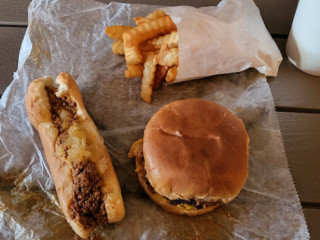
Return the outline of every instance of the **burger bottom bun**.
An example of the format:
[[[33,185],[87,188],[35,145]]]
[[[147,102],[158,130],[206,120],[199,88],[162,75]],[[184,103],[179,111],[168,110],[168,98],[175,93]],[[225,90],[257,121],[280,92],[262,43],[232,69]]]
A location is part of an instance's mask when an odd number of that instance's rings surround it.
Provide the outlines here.
[[[148,195],[154,202],[165,210],[172,213],[176,214],[194,216],[201,215],[211,211],[220,205],[220,203],[217,203],[206,207],[201,209],[190,209],[182,207],[183,206],[175,205],[171,204],[168,199],[157,193],[147,184],[145,176],[145,171],[139,171],[138,169],[137,173],[139,182],[145,191]],[[139,161],[139,158],[136,158],[136,168],[139,169],[144,169],[144,168],[143,164]]]

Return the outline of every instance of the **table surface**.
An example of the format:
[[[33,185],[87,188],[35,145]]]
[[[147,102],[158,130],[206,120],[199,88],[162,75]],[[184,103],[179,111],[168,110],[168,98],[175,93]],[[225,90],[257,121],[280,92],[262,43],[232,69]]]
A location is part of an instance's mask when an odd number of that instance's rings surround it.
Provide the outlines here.
[[[280,67],[279,73],[277,77],[267,78],[272,92],[276,107],[289,165],[305,215],[308,227],[312,240],[320,239],[320,162],[319,160],[320,152],[320,78],[302,72],[290,64],[285,53],[285,45],[297,4],[298,0],[285,0],[279,1],[273,0],[267,1],[259,0],[255,0],[268,29],[282,52],[284,59]],[[0,95],[5,89],[13,78],[13,74],[17,67],[18,56],[20,47],[27,25],[27,10],[30,0],[0,0]],[[215,5],[219,0],[174,0],[165,0],[160,2],[155,0],[131,0],[125,2],[136,3],[171,5],[181,5],[204,6]],[[100,0],[100,2],[110,2],[107,0]]]

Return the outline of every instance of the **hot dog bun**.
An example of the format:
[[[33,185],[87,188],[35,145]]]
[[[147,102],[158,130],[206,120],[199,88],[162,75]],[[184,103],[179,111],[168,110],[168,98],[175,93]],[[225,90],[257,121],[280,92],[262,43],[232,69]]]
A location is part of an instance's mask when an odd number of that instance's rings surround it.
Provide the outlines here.
[[[57,89],[54,88],[54,80],[50,77],[39,78],[33,81],[29,86],[25,100],[26,108],[29,119],[31,123],[39,133],[45,154],[55,185],[61,208],[73,230],[82,238],[88,238],[95,225],[106,215],[108,223],[118,222],[124,217],[125,211],[118,180],[109,155],[103,139],[99,133],[94,123],[88,114],[83,104],[82,97],[78,87],[72,77],[67,73],[60,73],[56,79]],[[81,204],[86,207],[86,212],[78,214]],[[80,194],[88,199],[81,201],[76,197]],[[99,204],[99,207],[91,207]],[[93,182],[97,183],[95,186]]]

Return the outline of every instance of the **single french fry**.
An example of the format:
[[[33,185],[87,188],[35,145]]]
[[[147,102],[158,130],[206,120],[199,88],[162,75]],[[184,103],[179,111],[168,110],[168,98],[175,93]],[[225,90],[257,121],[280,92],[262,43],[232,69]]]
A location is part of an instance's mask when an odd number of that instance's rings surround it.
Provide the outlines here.
[[[177,66],[174,66],[170,68],[167,73],[166,78],[166,82],[171,83],[169,82],[173,82],[176,78],[177,72]]]
[[[146,22],[150,22],[151,20],[151,19],[144,17],[136,17],[135,16],[134,21],[136,24],[136,25],[140,25],[146,23]]]
[[[155,10],[152,14],[151,12],[149,15],[148,14],[146,18],[151,19],[151,20],[165,16],[167,16],[167,15],[163,10],[159,9]]]
[[[172,48],[168,49],[161,49],[158,55],[156,56],[158,64],[162,65],[163,66],[167,66],[172,67],[170,66],[178,65],[179,63],[179,57],[178,48]]]
[[[123,39],[125,46],[129,48],[140,45],[140,43],[141,43],[149,39],[162,35],[170,33],[172,31],[176,30],[176,26],[175,25],[169,16],[165,16],[153,20],[149,22],[146,22],[138,26],[128,30],[123,33]]]
[[[138,17],[134,18],[134,20],[136,24],[136,25],[140,25],[147,22],[151,22],[150,21],[160,17],[167,16],[164,11],[163,11],[159,9],[155,10],[154,12],[150,14],[146,17]]]
[[[178,47],[179,36],[177,31],[174,31],[170,33],[163,36],[158,37],[151,40],[146,41],[145,45],[151,45],[155,47],[156,48],[160,48],[162,45],[167,44],[169,49],[170,48]]]
[[[151,102],[152,88],[155,75],[156,67],[156,63],[154,55],[150,54],[147,59],[144,65],[143,75],[142,79],[141,90],[141,96],[145,102],[149,103]]]
[[[114,25],[112,26],[106,27],[105,32],[109,37],[110,38],[116,40],[122,40],[122,34],[126,31],[132,28],[131,26],[118,25]]]
[[[124,55],[124,45],[122,40],[115,40],[112,45],[112,52],[117,55]]]
[[[127,65],[128,64],[139,64],[144,63],[143,58],[140,51],[139,52],[138,46],[128,47],[127,48],[125,44],[124,47],[124,52]]]
[[[141,77],[143,76],[143,72],[144,66],[142,65],[134,65],[131,64],[127,65],[128,70],[125,71],[125,77],[128,78]]]

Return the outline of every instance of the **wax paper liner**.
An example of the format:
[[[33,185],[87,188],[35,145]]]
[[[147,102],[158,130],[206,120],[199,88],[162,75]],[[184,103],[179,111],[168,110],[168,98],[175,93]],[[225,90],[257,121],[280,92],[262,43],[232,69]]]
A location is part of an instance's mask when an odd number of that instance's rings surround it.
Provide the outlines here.
[[[125,79],[123,73],[126,67],[123,58],[112,54],[111,49],[112,42],[104,33],[104,27],[114,24],[133,24],[132,17],[146,15],[158,7],[153,6],[112,3],[108,5],[84,0],[63,0],[57,1],[39,0],[32,2],[29,8],[29,24],[20,51],[18,70],[14,74],[14,79],[1,98],[0,109],[0,233],[1,239],[73,239],[75,235],[65,220],[60,208],[38,134],[28,120],[24,105],[24,100],[28,84],[34,79],[46,75],[56,77],[59,72],[66,71],[74,76],[83,95],[85,105],[105,140],[120,182],[126,210],[126,217],[119,223],[97,228],[95,233],[103,239],[308,239],[309,235],[301,207],[288,166],[278,122],[271,93],[266,78],[255,70],[249,70],[239,73],[217,76],[199,80],[170,85],[154,92],[154,101],[149,105],[140,98],[140,79]],[[143,136],[144,127],[152,115],[163,106],[173,100],[197,97],[217,102],[226,107],[236,114],[244,121],[250,137],[249,177],[242,191],[234,201],[202,216],[194,217],[180,216],[168,213],[153,203],[144,192],[138,182],[133,160],[127,158],[127,154],[132,143]]]

